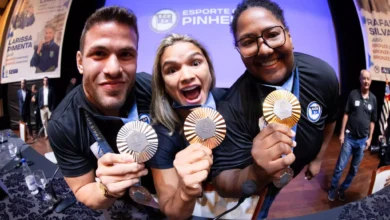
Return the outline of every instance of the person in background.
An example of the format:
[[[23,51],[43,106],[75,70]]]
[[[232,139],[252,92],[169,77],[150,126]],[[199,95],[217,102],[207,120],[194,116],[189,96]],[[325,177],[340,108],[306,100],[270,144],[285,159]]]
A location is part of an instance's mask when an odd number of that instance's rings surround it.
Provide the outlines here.
[[[49,25],[47,25],[44,30],[45,31],[44,38],[38,43],[39,44],[34,46],[34,53],[32,57],[30,62],[30,66],[35,67],[36,67],[36,73],[47,72],[52,72],[56,69],[58,65],[59,51],[59,47],[54,41],[55,32],[55,28]]]
[[[333,134],[338,108],[339,86],[337,77],[332,67],[321,59],[302,53],[294,52],[293,40],[281,7],[273,1],[267,0],[244,0],[236,7],[230,27],[236,47],[246,68],[245,72],[233,85],[223,99],[219,102],[218,109],[225,119],[227,126],[227,134],[225,139],[218,148],[213,151],[214,162],[212,168],[213,184],[221,196],[238,198],[242,196],[241,187],[243,183],[249,180],[255,181],[257,185],[257,193],[261,193],[266,187],[268,190],[258,218],[263,219],[267,217],[269,209],[280,190],[272,182],[280,180],[282,172],[290,165],[295,177],[307,166],[305,174],[307,179],[311,179],[319,173],[323,157]],[[267,95],[276,90],[286,90],[295,94],[301,105],[301,116],[296,128],[291,129],[285,125],[274,123],[259,127],[259,120],[263,119],[262,105]]]
[[[69,83],[69,84],[66,89],[66,94],[68,94],[72,89],[76,87],[77,79],[74,77],[72,77]]]
[[[38,106],[38,90],[36,84],[33,84],[31,88],[32,96],[31,101],[33,104],[33,109],[35,117],[35,123],[36,137],[38,137],[40,129],[41,129],[42,125],[41,119],[40,116],[40,110]]]
[[[151,168],[161,210],[171,219],[187,219],[192,215],[196,202],[202,191],[202,183],[208,176],[212,161],[212,153],[210,149],[200,144],[189,144],[185,138],[183,132],[184,121],[193,108],[201,106],[216,109],[216,105],[225,92],[221,89],[215,89],[215,77],[213,65],[209,55],[204,46],[194,39],[186,35],[172,34],[163,39],[158,48],[153,67],[152,84],[154,91],[152,98],[152,117],[155,129],[158,135],[159,145],[157,152],[147,163]]]
[[[19,108],[20,120],[26,124],[28,128],[28,130],[27,139],[31,137],[32,139],[32,128],[31,123],[30,108],[31,92],[27,87],[26,83],[27,83],[25,79],[22,79],[21,82],[21,87],[18,91],[18,98]]]
[[[43,81],[43,87],[40,88],[38,94],[38,106],[40,110],[40,118],[41,118],[44,129],[45,135],[45,139],[49,138],[48,137],[47,128],[49,118],[50,119],[52,111],[54,110],[55,106],[55,94],[53,88],[49,86],[49,78],[44,76]]]
[[[328,198],[330,201],[334,201],[337,193],[340,201],[345,201],[346,197],[345,192],[348,188],[357,172],[364,155],[364,151],[368,149],[371,144],[373,132],[374,132],[375,122],[377,119],[377,101],[375,95],[370,92],[371,79],[371,75],[368,70],[362,69],[360,75],[360,89],[353,90],[349,95],[345,109],[339,138],[342,146],[341,150],[333,175],[330,188],[328,192]],[[351,165],[347,176],[338,190],[338,183],[343,171],[347,165],[348,162],[351,155],[352,155]]]

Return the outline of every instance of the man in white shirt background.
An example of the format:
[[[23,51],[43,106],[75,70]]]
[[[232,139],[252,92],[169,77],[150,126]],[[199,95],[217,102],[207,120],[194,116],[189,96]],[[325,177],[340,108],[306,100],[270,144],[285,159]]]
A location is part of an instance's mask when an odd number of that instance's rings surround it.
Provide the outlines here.
[[[55,96],[53,88],[49,86],[49,81],[48,77],[44,77],[43,80],[43,85],[44,86],[39,89],[38,98],[38,104],[40,111],[41,118],[44,129],[45,135],[45,139],[47,139],[47,123],[51,115],[51,113],[54,109],[55,101]]]

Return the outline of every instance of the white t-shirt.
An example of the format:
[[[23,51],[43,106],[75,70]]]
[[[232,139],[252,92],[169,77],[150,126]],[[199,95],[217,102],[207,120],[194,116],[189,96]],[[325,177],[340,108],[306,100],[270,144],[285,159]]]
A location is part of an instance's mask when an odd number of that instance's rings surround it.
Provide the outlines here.
[[[25,102],[26,95],[26,91],[22,89],[22,94],[23,102]]]
[[[48,105],[48,95],[49,89],[47,87],[43,87],[43,95],[44,101],[43,105],[46,106]]]

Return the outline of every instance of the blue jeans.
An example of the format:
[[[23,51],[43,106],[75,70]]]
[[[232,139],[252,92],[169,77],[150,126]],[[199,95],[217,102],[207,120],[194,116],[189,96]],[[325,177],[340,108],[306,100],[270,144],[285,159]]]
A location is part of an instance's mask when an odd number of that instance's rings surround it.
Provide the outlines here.
[[[354,177],[357,173],[360,164],[363,158],[364,154],[364,148],[366,147],[366,143],[367,137],[360,139],[353,138],[351,135],[345,134],[344,144],[342,146],[341,152],[338,159],[334,172],[332,180],[330,189],[332,190],[337,189],[339,180],[342,174],[342,173],[346,166],[352,153],[352,159],[350,169],[346,178],[340,187],[340,191],[346,190],[350,185]]]

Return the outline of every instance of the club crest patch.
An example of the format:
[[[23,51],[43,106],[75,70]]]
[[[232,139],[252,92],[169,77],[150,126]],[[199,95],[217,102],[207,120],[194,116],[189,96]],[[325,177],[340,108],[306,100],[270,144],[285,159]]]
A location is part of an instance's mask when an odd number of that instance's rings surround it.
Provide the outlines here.
[[[139,121],[146,122],[144,123],[150,124],[151,122],[150,116],[147,114],[140,114],[139,117]]]
[[[320,119],[322,112],[322,107],[315,101],[313,101],[308,105],[307,110],[307,118],[312,122],[316,122]]]

